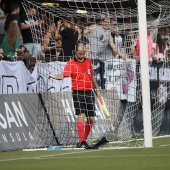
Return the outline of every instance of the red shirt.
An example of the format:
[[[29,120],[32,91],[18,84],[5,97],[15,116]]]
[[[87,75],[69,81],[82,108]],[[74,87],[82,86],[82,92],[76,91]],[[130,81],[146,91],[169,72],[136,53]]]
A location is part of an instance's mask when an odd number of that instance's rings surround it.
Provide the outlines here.
[[[152,58],[152,52],[153,44],[153,40],[150,34],[149,36],[148,34],[147,38],[148,48],[148,57],[149,59]],[[139,58],[140,52],[140,45],[139,36],[136,41],[136,57]]]
[[[63,72],[62,73],[64,77],[68,77],[71,76],[72,80],[72,90],[88,91],[92,90],[93,85],[92,84],[92,78],[93,70],[91,60],[89,58],[85,58],[83,62],[79,62],[74,58],[67,62],[67,63],[65,67]]]

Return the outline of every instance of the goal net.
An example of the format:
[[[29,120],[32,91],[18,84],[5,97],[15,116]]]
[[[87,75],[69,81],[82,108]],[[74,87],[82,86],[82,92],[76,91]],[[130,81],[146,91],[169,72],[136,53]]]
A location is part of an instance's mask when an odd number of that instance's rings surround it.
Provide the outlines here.
[[[96,96],[95,99],[95,123],[87,140],[91,145],[103,137],[106,137],[109,142],[108,146],[139,147],[143,147],[143,131],[141,79],[140,72],[140,55],[137,54],[138,24],[138,13],[136,1],[120,0],[92,0],[88,1],[84,0],[68,0],[66,1],[60,0],[60,3],[53,6],[45,6],[37,2],[24,0],[22,4],[29,20],[33,18],[40,23],[39,26],[32,26],[31,29],[34,42],[41,44],[42,50],[35,55],[37,62],[34,69],[38,72],[39,77],[37,77],[39,84],[39,109],[38,120],[32,140],[27,148],[37,148],[46,147],[52,145],[61,145],[64,147],[74,147],[78,141],[76,125],[77,117],[75,114],[75,108],[73,102],[71,81],[70,77],[59,80],[48,78],[47,74],[50,72],[56,75],[62,72],[68,60],[75,56],[75,41],[71,40],[76,37],[76,42],[85,43],[87,55],[91,60],[93,65],[94,73],[101,91],[102,98],[110,116],[107,116]],[[170,78],[169,73],[169,44],[170,38],[168,32],[165,38],[165,45],[163,53],[159,48],[158,39],[159,30],[169,28],[170,19],[169,10],[170,3],[168,0],[157,2],[150,0],[147,4],[147,25],[151,30],[151,34],[153,41],[153,45],[149,47],[153,54],[154,59],[148,61],[149,67],[151,93],[152,131],[153,136],[163,135],[167,135],[166,127],[162,124],[165,111],[169,104],[169,82]],[[66,31],[62,33],[66,27],[63,22],[67,22],[73,33],[70,38],[71,33]],[[32,16],[28,13],[31,8],[36,9],[36,15]],[[72,49],[71,44],[74,45]]]

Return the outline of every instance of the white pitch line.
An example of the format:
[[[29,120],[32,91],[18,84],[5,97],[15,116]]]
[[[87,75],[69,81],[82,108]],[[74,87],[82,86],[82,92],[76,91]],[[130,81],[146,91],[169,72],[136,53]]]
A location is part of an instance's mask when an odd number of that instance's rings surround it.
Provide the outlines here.
[[[169,156],[170,154],[162,155],[122,155],[106,156],[86,156],[88,157],[84,156],[86,157],[81,156],[77,157],[56,157],[56,156],[73,155],[73,154],[86,153],[101,151],[105,150],[120,149],[136,149],[136,147],[108,147],[110,148],[106,147],[104,147],[94,150],[87,150],[84,152],[85,151],[77,152],[63,153],[46,155],[42,156],[30,157],[17,158],[7,159],[0,160],[0,162],[16,161],[21,160],[38,159],[47,159],[51,157],[51,158],[54,157],[59,159],[66,158],[84,158],[97,157],[95,158],[102,157],[100,158],[107,157],[137,157],[135,156],[139,157],[143,157],[147,156],[154,157],[158,157]],[[68,148],[62,148],[62,150],[86,150],[84,149]],[[168,145],[159,145],[162,146],[169,146],[170,144]],[[59,151],[54,151],[57,152],[61,152]],[[143,148],[145,147],[141,147],[139,148]],[[49,152],[51,152],[50,150]]]
[[[116,146],[112,147],[101,147],[96,150],[110,150],[125,149],[134,149],[145,148],[143,146],[137,147],[121,147]],[[47,148],[40,148],[38,149],[24,149],[21,151],[48,151]],[[66,150],[87,150],[84,148],[62,148],[61,150],[65,151]]]
[[[98,150],[92,150],[83,152],[82,151],[80,152],[76,152],[64,153],[58,154],[46,155],[42,156],[30,157],[20,158],[6,159],[0,160],[0,162],[15,161],[21,160],[34,159],[46,158],[51,157],[58,156],[69,155],[74,154],[85,153],[89,152],[87,153],[91,152],[100,151]],[[57,150],[56,152],[58,152]]]
[[[92,158],[107,158],[105,157],[110,158],[121,158],[136,157],[165,157],[170,156],[170,154],[158,155],[115,155],[107,156],[109,155],[101,156],[79,156],[75,157],[77,156],[71,157],[56,157],[54,158],[54,156],[60,156],[64,155],[75,154],[75,152],[73,153],[58,154],[52,155],[40,156],[36,157],[32,157],[11,159],[0,160],[0,162],[16,161],[21,160],[37,159],[50,159],[48,158],[52,159],[50,158],[54,159],[77,159]],[[83,152],[76,152],[79,153],[83,153]],[[84,152],[84,154],[85,153],[87,152]]]
[[[39,148],[37,149],[23,149],[22,151],[26,152],[25,151],[27,152],[32,151],[48,151],[48,149],[46,148]],[[85,150],[85,148],[62,148],[60,149],[65,151],[68,150]],[[58,151],[60,151],[59,149]]]
[[[166,144],[168,145],[160,145],[160,147],[163,147],[170,146],[170,144]]]
[[[170,154],[165,154],[163,155],[114,155],[108,156],[110,155],[100,156],[79,156],[75,157],[77,156],[71,157],[56,157],[54,158],[53,156],[53,159],[77,159],[92,158],[107,158],[105,157],[110,158],[121,158],[136,157],[165,157],[170,156]]]

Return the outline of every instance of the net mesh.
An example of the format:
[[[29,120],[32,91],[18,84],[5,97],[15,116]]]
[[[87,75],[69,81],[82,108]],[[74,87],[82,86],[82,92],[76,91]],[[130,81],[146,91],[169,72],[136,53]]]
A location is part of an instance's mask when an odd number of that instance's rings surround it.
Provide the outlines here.
[[[87,1],[79,0],[73,1],[69,0],[65,1],[67,7],[56,6],[52,7],[44,6],[36,2],[24,0],[23,5],[29,19],[28,9],[35,8],[38,14],[34,16],[34,20],[43,21],[39,27],[35,26],[31,27],[34,43],[40,43],[42,48],[40,52],[36,54],[37,60],[42,62],[37,62],[35,69],[39,74],[38,80],[39,96],[40,98],[38,120],[33,137],[34,137],[28,147],[31,148],[45,147],[51,145],[59,144],[66,147],[73,147],[78,141],[75,111],[73,103],[71,88],[71,78],[66,78],[60,81],[48,78],[47,75],[50,71],[55,74],[60,74],[65,66],[66,62],[63,62],[65,57],[60,55],[63,50],[62,46],[56,48],[56,55],[51,54],[47,57],[45,52],[45,48],[43,42],[50,25],[55,23],[56,27],[59,20],[66,20],[65,15],[74,18],[74,22],[69,20],[68,22],[73,25],[78,27],[83,25],[84,29],[89,30],[91,25],[98,24],[100,29],[101,25],[100,21],[104,18],[109,18],[109,23],[108,32],[111,32],[118,53],[114,58],[111,49],[108,45],[103,46],[95,42],[94,34],[98,34],[99,30],[95,32],[88,32],[86,35],[90,42],[91,50],[88,54],[92,61],[95,74],[98,84],[102,88],[101,95],[110,114],[110,117],[107,117],[100,104],[97,97],[95,101],[96,114],[95,119],[95,124],[88,138],[88,142],[94,143],[104,136],[108,139],[111,146],[143,146],[143,132],[142,109],[142,99],[140,69],[140,63],[135,60],[136,55],[135,50],[136,40],[138,36],[138,22],[137,24],[138,15],[137,4],[135,0],[133,3],[133,8],[127,6],[128,1],[124,0],[111,0]],[[168,98],[169,90],[169,46],[166,47],[163,56],[156,51],[156,45],[153,47],[154,55],[161,62],[156,65],[150,61],[150,82],[157,85],[153,90],[151,87],[152,115],[152,130],[153,136],[159,135],[163,117]],[[170,3],[168,0],[157,3],[151,0],[147,8],[147,24],[151,29],[151,35],[155,44],[157,41],[158,28],[162,27],[169,27],[169,21],[170,17],[169,10]],[[104,63],[104,75],[101,71],[102,63]],[[105,82],[103,89],[101,79],[103,78]],[[157,13],[156,17],[150,17],[153,13]],[[165,43],[170,41],[169,36]],[[103,58],[97,53],[101,52]],[[75,20],[81,20],[75,24]],[[80,9],[84,11],[79,14]],[[100,37],[102,42],[104,37]],[[55,39],[55,35],[51,35]],[[42,57],[40,61],[39,55]],[[126,59],[122,59],[123,55]],[[54,60],[56,62],[50,62]],[[60,44],[59,40],[57,43]]]

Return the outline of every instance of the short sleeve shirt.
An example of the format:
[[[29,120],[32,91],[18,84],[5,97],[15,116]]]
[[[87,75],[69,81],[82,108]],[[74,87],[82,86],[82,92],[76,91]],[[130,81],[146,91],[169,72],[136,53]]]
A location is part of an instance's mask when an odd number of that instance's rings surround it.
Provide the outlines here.
[[[91,31],[86,35],[89,40],[91,47],[91,51],[92,55],[93,55],[100,59],[100,60],[104,60],[108,57],[104,55],[106,54],[105,52],[106,48],[109,44],[109,40],[111,36],[111,31],[109,29],[104,31],[103,33],[103,29],[102,26],[98,25],[96,25],[94,30]]]
[[[21,29],[21,24],[20,19],[18,14],[11,14],[6,18],[5,25],[5,31],[7,31],[8,26],[10,23],[11,22],[15,20],[17,20],[19,28]]]
[[[33,43],[33,39],[31,29],[29,28],[27,29],[25,29],[21,30],[21,31],[23,38],[23,43]],[[29,20],[26,14],[23,14],[24,15],[21,15],[20,19],[22,25],[22,23],[26,24],[30,24],[36,21],[35,20],[34,18],[30,19]]]
[[[92,90],[93,85],[92,84],[92,80],[93,70],[91,60],[89,58],[85,58],[83,62],[79,62],[74,58],[67,62],[67,63],[65,67],[63,72],[62,73],[64,77],[70,77],[71,75],[72,81],[72,90],[88,91]]]
[[[76,32],[71,28],[66,28],[60,32],[60,34],[62,38],[62,49],[60,55],[61,56],[73,56],[73,53],[75,49],[75,47],[77,43],[78,36],[77,32]]]

